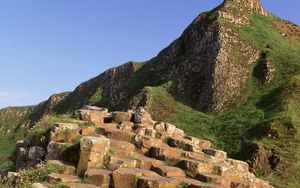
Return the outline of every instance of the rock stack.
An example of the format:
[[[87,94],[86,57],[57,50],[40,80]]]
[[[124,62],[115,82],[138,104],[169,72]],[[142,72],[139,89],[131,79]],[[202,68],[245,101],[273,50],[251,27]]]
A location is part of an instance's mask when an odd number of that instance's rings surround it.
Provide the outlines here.
[[[152,120],[151,115],[142,108],[137,109],[136,111],[120,112],[110,112],[106,109],[85,106],[85,108],[77,111],[77,116],[86,121],[91,121],[92,123],[88,125],[79,125],[72,123],[68,124],[64,123],[55,125],[49,130],[51,130],[48,142],[47,152],[37,151],[43,148],[30,148],[28,157],[29,161],[25,161],[26,157],[19,157],[17,163],[19,167],[25,168],[24,164],[36,164],[36,160],[32,163],[33,153],[38,156],[39,161],[45,158],[47,163],[51,163],[61,167],[58,173],[50,174],[48,178],[48,182],[42,182],[33,184],[34,188],[52,187],[58,183],[70,188],[108,188],[112,187],[119,188],[177,188],[182,187],[205,188],[269,188],[273,187],[266,182],[257,178],[249,171],[247,163],[240,161],[228,158],[226,152],[211,148],[211,142],[186,135],[183,131],[168,123],[159,122]],[[80,147],[75,147],[71,143],[74,138],[80,141]],[[20,147],[19,152],[19,156],[27,154],[24,150],[27,151],[25,147]],[[68,137],[64,132],[68,132]]]

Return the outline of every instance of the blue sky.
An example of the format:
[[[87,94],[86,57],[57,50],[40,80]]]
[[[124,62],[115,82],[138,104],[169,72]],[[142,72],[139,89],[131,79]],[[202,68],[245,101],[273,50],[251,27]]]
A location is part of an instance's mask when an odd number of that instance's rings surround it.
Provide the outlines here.
[[[196,16],[203,11],[211,9],[222,2],[222,0],[142,0],[32,0],[0,0],[0,108],[8,106],[35,104],[48,98],[51,94],[73,90],[78,84],[99,74],[108,68],[119,65],[131,60],[138,61],[143,61],[152,57],[178,37]],[[262,2],[267,9],[283,18],[290,20],[300,25],[299,1],[293,0],[278,1],[264,0]]]

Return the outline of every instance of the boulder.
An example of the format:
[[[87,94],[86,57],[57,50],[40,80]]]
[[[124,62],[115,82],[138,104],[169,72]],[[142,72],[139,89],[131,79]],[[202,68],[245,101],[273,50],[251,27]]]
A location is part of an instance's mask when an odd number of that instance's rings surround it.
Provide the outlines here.
[[[107,170],[99,169],[88,169],[85,173],[84,177],[84,181],[90,184],[96,185],[101,187],[102,188],[109,188],[111,183],[111,180],[112,172]]]
[[[16,163],[16,169],[17,171],[23,169],[27,168],[28,151],[28,149],[22,147],[18,149]]]
[[[146,136],[136,135],[134,139],[136,146],[141,147],[143,147],[147,149],[151,149],[153,147],[159,147],[163,145],[163,143],[161,139],[157,139],[152,137]]]
[[[187,159],[181,159],[181,160],[178,165],[180,168],[186,171],[187,171],[190,176],[195,177],[197,174],[202,173],[212,174],[214,172],[215,168],[216,167],[212,164],[202,161]]]
[[[147,157],[143,155],[137,154],[135,154],[133,158],[138,161],[137,166],[137,167],[142,169],[149,170],[153,167],[151,166],[163,166],[164,164],[164,162],[162,161]]]

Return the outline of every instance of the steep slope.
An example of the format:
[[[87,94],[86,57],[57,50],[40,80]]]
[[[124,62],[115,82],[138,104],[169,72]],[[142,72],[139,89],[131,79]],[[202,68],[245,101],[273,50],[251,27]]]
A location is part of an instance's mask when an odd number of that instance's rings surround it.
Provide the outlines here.
[[[211,140],[215,146],[228,152],[230,156],[249,161],[253,171],[274,183],[278,187],[296,187],[300,182],[299,173],[300,169],[299,160],[299,111],[298,105],[300,65],[300,28],[296,25],[280,19],[266,11],[257,0],[225,0],[220,6],[209,12],[200,14],[178,39],[152,59],[142,63],[129,62],[119,67],[113,68],[82,84],[73,91],[51,105],[39,105],[35,110],[29,121],[34,122],[48,114],[63,114],[70,113],[86,104],[108,107],[113,110],[118,110],[143,106],[152,114],[155,119],[173,123],[190,134]]]

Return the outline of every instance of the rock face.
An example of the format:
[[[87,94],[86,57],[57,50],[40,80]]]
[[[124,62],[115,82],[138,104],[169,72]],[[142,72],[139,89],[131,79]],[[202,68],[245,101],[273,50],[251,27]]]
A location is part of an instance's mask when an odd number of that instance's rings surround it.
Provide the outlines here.
[[[120,188],[144,187],[155,188],[176,188],[182,186],[215,188],[218,187],[230,188],[237,187],[248,187],[269,188],[273,187],[268,183],[256,178],[253,174],[249,172],[249,167],[247,163],[227,158],[226,152],[210,148],[211,144],[207,141],[185,135],[185,133],[171,124],[154,121],[149,114],[143,108],[138,110],[129,112],[117,112],[107,113],[106,116],[111,116],[110,120],[118,122],[113,128],[111,122],[104,123],[99,125],[90,124],[89,127],[96,127],[96,129],[102,131],[96,131],[90,136],[81,135],[80,144],[80,158],[78,163],[74,164],[60,160],[51,160],[43,161],[46,154],[42,148],[35,146],[31,147],[27,150],[24,148],[20,148],[18,154],[17,165],[19,169],[23,168],[36,167],[40,163],[44,162],[55,165],[59,167],[58,173],[49,174],[47,187],[54,187],[54,185],[59,183],[67,187],[98,187],[107,188],[111,187]],[[86,129],[86,126],[79,127],[68,123],[60,124],[53,125],[51,130],[56,131],[60,131],[67,127],[72,128]],[[134,125],[131,130],[123,130],[121,125],[126,121]],[[160,134],[147,134],[147,131],[136,131],[142,128],[153,130]],[[86,184],[81,183],[80,177],[84,177]],[[49,142],[48,148],[52,146],[53,142]],[[137,114],[139,118],[130,118]],[[74,176],[75,170],[78,176]],[[69,144],[68,142],[64,143],[59,144]]]

